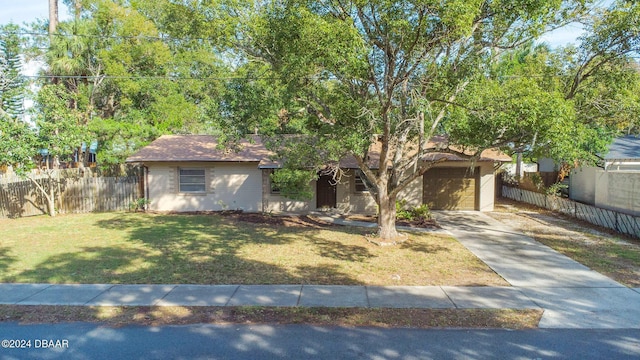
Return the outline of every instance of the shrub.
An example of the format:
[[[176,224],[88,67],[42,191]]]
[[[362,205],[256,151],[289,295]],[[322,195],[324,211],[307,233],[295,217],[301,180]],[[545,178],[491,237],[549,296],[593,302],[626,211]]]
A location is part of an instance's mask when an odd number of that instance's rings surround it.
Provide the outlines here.
[[[422,204],[416,207],[408,208],[406,206],[407,201],[403,199],[404,200],[396,201],[396,219],[399,220],[413,221],[420,220],[430,220],[432,216],[429,208],[427,204]]]

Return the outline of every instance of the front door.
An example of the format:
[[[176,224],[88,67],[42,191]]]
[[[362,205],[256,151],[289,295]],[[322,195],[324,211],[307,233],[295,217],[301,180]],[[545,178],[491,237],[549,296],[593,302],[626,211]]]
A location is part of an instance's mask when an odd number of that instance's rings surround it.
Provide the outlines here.
[[[317,199],[317,208],[336,208],[336,185],[332,183],[333,181],[332,177],[323,175],[318,178],[317,183],[316,195]]]

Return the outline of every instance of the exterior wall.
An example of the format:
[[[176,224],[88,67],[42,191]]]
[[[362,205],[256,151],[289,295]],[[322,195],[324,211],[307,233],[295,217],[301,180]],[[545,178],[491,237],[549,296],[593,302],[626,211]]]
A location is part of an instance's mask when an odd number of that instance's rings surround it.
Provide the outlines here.
[[[249,212],[257,212],[262,211],[262,190],[261,173],[257,163],[221,163],[155,163],[147,164],[149,169],[148,180],[148,190],[151,210],[162,211],[175,211],[179,212],[196,211],[243,210]],[[205,169],[206,192],[202,193],[179,193],[179,168],[192,168]]]
[[[478,189],[479,194],[478,205],[478,211],[493,211],[495,203],[495,173],[493,163],[489,162],[485,162],[480,164],[479,184]]]
[[[271,188],[270,175],[273,171],[270,169],[262,169],[262,208],[264,212],[283,213],[304,213],[315,210],[316,202],[315,191],[312,199],[307,201],[292,200],[278,194],[271,194]],[[315,190],[316,184],[314,180],[310,185]]]
[[[353,169],[346,172],[347,177],[343,178],[343,184],[339,184],[337,189],[338,197],[338,210],[342,213],[346,214],[350,213],[371,214],[377,213],[377,206],[374,199],[367,193],[359,193],[355,192],[355,184],[353,174]],[[480,172],[478,176],[477,187],[477,210],[482,211],[493,211],[495,202],[495,182],[494,167],[492,162],[481,162],[474,164],[474,167],[479,167]],[[398,199],[403,199],[407,201],[407,206],[413,207],[418,206],[423,203],[422,195],[423,178],[419,177],[412,182],[404,189],[399,194]],[[470,163],[453,161],[439,164],[434,168],[443,167],[469,167]]]
[[[515,176],[516,174],[516,164],[514,163],[506,163],[508,164],[503,164],[501,167],[505,172],[511,176]],[[522,173],[529,172],[537,172],[538,170],[538,163],[523,163],[522,166]]]
[[[640,215],[640,172],[618,171],[606,171],[599,169],[596,172],[595,206],[607,209],[614,210],[634,215]]]
[[[595,167],[585,167],[572,171],[570,179],[570,198],[577,201],[606,209],[618,211],[634,215],[640,215],[640,171],[618,171],[606,170]]]
[[[272,170],[258,169],[258,163],[154,163],[148,164],[148,191],[151,211],[175,211],[180,212],[197,211],[243,210],[248,212],[303,213],[316,210],[316,197],[308,201],[299,201],[288,199],[281,195],[271,193],[269,175]],[[368,192],[355,192],[354,170],[346,170],[345,175],[336,188],[337,212],[344,214],[377,214],[377,204]],[[493,163],[484,162],[475,164],[480,170],[478,185],[478,211],[492,211],[494,206],[494,189],[495,185]],[[204,168],[207,186],[205,193],[179,193],[179,168]],[[419,206],[422,202],[422,188],[423,180],[420,176],[399,194],[399,199],[406,199],[409,206]],[[470,167],[468,162],[443,162],[436,167]],[[311,186],[315,189],[316,184],[312,181]]]
[[[336,186],[336,211],[342,214],[350,214],[354,213],[363,214],[374,214],[378,211],[375,202],[371,197],[368,192],[356,192],[353,174],[353,170],[345,170],[345,175],[342,179]],[[264,211],[279,213],[287,212],[300,213],[315,211],[317,202],[315,194],[311,200],[307,201],[300,201],[292,200],[278,194],[272,194],[270,190],[270,170],[264,169],[263,174],[262,188],[263,190],[263,205]],[[315,189],[317,184],[313,181],[310,185]]]
[[[557,171],[557,166],[554,160],[549,158],[542,158],[538,159],[538,170],[536,171],[543,172],[552,172]]]
[[[356,192],[355,187],[355,169],[346,169],[342,180],[337,186],[337,208],[340,213],[345,214],[377,214],[377,206],[372,196],[367,192]]]
[[[593,167],[582,167],[571,172],[569,179],[569,198],[576,201],[592,205],[595,205],[596,181],[596,174],[597,168]]]

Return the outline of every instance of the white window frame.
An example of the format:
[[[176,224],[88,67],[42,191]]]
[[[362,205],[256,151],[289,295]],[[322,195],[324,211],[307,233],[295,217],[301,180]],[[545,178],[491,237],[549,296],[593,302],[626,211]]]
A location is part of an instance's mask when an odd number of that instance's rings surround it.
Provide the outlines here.
[[[206,168],[178,168],[178,188],[180,193],[192,194],[199,194],[206,193],[207,189],[206,172]],[[195,180],[194,178],[202,178],[202,182],[187,182],[183,183],[183,175],[185,178],[190,177]],[[192,184],[192,186],[197,185],[202,187],[202,189],[193,190],[189,190],[183,189],[183,185],[187,186]],[[183,174],[183,170],[184,172],[190,171],[195,172],[195,171],[202,172],[202,174]]]
[[[364,174],[361,169],[357,169],[354,173],[354,192],[359,194],[363,193],[367,193],[370,191],[369,190],[366,185],[364,178],[363,179]],[[359,184],[360,185],[365,188],[363,189],[365,190],[358,190],[358,189]]]

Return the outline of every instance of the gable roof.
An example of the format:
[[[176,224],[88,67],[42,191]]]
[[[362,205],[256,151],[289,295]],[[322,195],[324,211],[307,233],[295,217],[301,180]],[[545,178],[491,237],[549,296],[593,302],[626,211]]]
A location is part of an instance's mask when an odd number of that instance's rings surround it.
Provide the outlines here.
[[[605,160],[621,160],[640,159],[640,137],[633,135],[627,135],[625,136],[616,138],[613,142],[609,147],[609,151],[604,157]]]
[[[278,162],[271,159],[275,154],[266,148],[260,136],[254,135],[239,141],[237,150],[231,149],[219,148],[218,138],[210,135],[163,135],[125,160],[129,163],[156,162],[258,162],[260,168],[276,168],[280,166]],[[493,161],[508,162],[513,159],[497,150],[490,149],[482,152],[480,157],[475,161]],[[440,152],[433,152],[425,155],[423,160],[434,161],[444,159],[448,161],[468,161],[469,159],[450,153]],[[368,159],[370,166],[377,167],[380,151],[380,143],[375,143],[370,150]],[[340,161],[340,167],[347,168],[358,168],[357,162],[353,156],[347,156]],[[445,140],[440,138],[435,138],[427,144],[429,148],[435,148]]]

